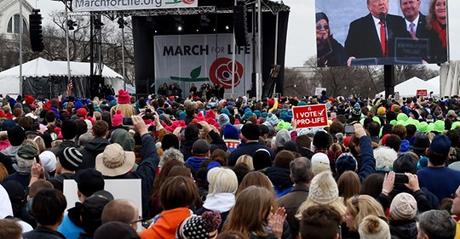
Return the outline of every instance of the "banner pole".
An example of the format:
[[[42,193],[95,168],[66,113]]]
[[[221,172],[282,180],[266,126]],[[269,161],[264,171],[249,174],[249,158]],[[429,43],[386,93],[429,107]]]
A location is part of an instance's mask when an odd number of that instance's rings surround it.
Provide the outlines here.
[[[257,0],[258,10],[258,34],[257,39],[258,43],[257,66],[256,89],[256,98],[257,100],[261,100],[262,96],[262,7],[261,0]]]
[[[23,74],[22,70],[23,58],[23,31],[24,33],[23,24],[23,4],[22,0],[19,0],[19,16],[20,14],[19,21],[20,21],[19,26],[19,95],[22,95],[23,91]],[[13,33],[14,31],[14,25],[13,27]]]
[[[66,47],[67,65],[67,71],[68,81],[68,85],[71,85],[71,75],[70,58],[69,39],[69,22],[67,4],[68,4],[67,0],[64,1],[65,7],[65,20],[66,18],[65,29]],[[72,93],[72,90],[69,86],[68,88],[68,95],[69,97]]]
[[[236,52],[236,46],[235,29],[235,25],[233,28],[232,49],[232,84],[231,95],[232,99],[234,97],[235,79],[235,70]],[[237,4],[237,0],[234,1],[234,5],[236,8]]]

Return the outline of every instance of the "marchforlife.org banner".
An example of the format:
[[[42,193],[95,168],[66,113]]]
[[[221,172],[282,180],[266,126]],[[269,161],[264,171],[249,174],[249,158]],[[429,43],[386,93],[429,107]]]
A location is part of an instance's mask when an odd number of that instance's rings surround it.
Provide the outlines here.
[[[77,12],[98,11],[115,11],[138,10],[158,9],[175,8],[189,8],[198,6],[198,0],[73,0],[73,10]]]

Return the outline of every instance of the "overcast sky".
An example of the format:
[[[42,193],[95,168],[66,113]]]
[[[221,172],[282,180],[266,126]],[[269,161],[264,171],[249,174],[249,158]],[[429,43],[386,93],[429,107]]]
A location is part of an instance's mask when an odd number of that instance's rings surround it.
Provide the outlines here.
[[[315,24],[314,20],[315,10],[315,0],[284,0],[285,4],[291,7],[291,11],[290,15],[287,40],[286,67],[302,66],[304,62],[316,53],[315,38]],[[460,35],[460,14],[453,14],[460,12],[460,1],[456,0],[448,0],[450,16],[449,17],[450,44],[451,60],[460,60],[460,44],[453,40],[458,38]],[[45,19],[50,12],[58,10],[64,10],[64,4],[61,2],[49,0],[26,0],[35,8],[39,8],[44,16],[44,22],[46,24],[50,22]],[[336,0],[340,2],[345,0]],[[398,0],[389,0],[392,1],[400,1]]]

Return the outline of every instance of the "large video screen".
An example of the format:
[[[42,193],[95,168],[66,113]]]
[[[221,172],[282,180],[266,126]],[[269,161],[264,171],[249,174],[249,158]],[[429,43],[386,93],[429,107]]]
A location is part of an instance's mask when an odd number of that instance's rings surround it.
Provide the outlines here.
[[[319,67],[330,66],[375,65],[412,64],[442,63],[447,60],[447,0],[442,0],[316,0],[316,28],[317,62]]]

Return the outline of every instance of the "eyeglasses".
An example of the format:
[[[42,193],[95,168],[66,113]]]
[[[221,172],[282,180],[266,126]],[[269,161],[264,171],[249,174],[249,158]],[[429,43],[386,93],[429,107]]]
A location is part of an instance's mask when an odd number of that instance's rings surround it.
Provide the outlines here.
[[[316,30],[318,31],[325,30],[329,30],[329,25],[316,25]]]

